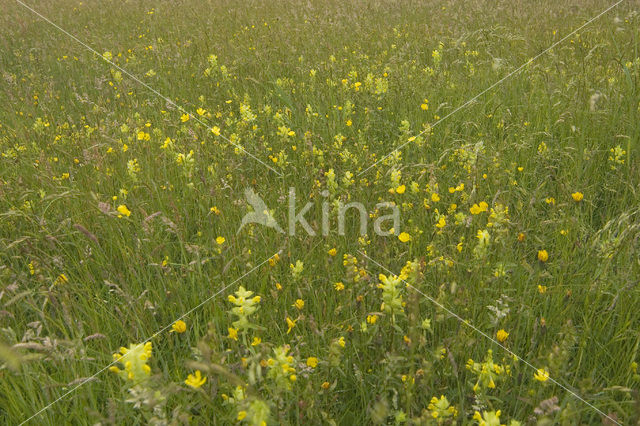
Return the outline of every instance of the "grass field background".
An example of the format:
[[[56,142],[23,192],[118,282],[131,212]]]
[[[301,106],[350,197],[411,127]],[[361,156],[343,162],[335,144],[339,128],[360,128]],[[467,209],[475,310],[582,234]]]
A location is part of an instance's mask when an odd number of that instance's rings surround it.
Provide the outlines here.
[[[638,2],[625,1],[575,33],[570,33],[613,4],[601,1],[287,1],[40,1],[27,4],[100,54],[95,54],[17,2],[1,0],[0,23],[0,423],[17,424],[210,424],[635,424],[639,421],[640,267],[639,257],[640,21]],[[289,189],[295,188],[298,212],[308,200],[314,205],[305,217],[317,234],[310,237],[299,225],[291,236],[254,223],[237,231],[247,211],[246,187],[260,195],[280,225],[287,224]],[[356,214],[349,213],[345,235],[337,233],[337,202],[361,202],[369,211],[368,235],[360,236]],[[374,206],[391,201],[400,209],[401,225],[383,236],[373,233],[373,220],[389,212]],[[321,235],[323,203],[330,207],[330,233]],[[135,354],[106,369],[123,346]],[[506,79],[460,110],[455,109],[508,75]],[[122,72],[120,67],[167,98],[162,98]]]

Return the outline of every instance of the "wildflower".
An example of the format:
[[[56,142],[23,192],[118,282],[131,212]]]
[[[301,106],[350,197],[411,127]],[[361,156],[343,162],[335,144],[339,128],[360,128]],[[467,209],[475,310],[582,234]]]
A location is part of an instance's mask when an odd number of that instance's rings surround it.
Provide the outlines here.
[[[220,236],[219,235],[216,239],[216,243],[219,245],[221,245],[227,240],[224,237]]]
[[[471,214],[476,215],[481,214],[479,213],[488,211],[488,204],[483,201],[478,204],[473,204],[473,205],[470,209]]]
[[[338,345],[343,348],[344,348],[346,344],[345,341],[344,337],[341,336],[338,340]]]
[[[537,256],[538,260],[542,262],[547,262],[549,256],[547,251],[543,249],[538,251]]]
[[[287,316],[286,319],[287,324],[288,328],[287,333],[288,335],[291,331],[296,325],[297,320],[292,320],[291,318]]]
[[[68,279],[64,273],[60,274],[59,275],[54,284],[56,285],[61,284],[68,283]]]
[[[335,248],[331,248],[333,249],[328,250],[328,254],[333,257],[336,256],[337,252],[337,249]]]
[[[329,388],[330,384],[330,383],[326,381],[321,384],[321,388],[325,390]]]
[[[539,369],[538,368],[534,374],[534,379],[541,382],[546,382],[549,378],[549,373],[546,369],[542,368]]]
[[[189,114],[185,113],[181,115],[181,122],[187,122],[190,118]]]
[[[544,294],[547,290],[547,286],[539,285],[538,286],[538,290],[540,294]]]
[[[304,264],[301,260],[297,260],[295,264],[290,264],[290,268],[294,279],[299,279],[301,276],[304,269]]]
[[[431,416],[435,419],[445,419],[451,417],[453,418],[457,416],[457,412],[456,408],[451,406],[447,398],[442,394],[439,400],[435,395],[431,400],[427,408],[430,412]]]
[[[255,338],[254,336],[251,344],[252,346],[256,346],[260,344],[262,340],[258,337],[256,336]]]
[[[440,216],[438,221],[435,226],[440,229],[445,227],[446,225],[446,220],[444,215],[443,215],[441,216]]]
[[[128,209],[126,205],[122,204],[117,207],[117,211],[119,212],[121,216],[125,216],[129,217],[131,215],[131,211]]]
[[[302,310],[304,306],[305,302],[303,301],[305,300],[299,299],[298,298],[292,306],[297,308],[298,310]]]
[[[406,190],[406,186],[404,185],[399,185],[395,190],[396,193],[400,194],[404,194]]]
[[[196,112],[198,115],[202,116],[206,114],[206,110],[200,107],[200,108],[197,109]]]
[[[494,411],[488,412],[484,410],[482,414],[476,410],[472,418],[477,421],[479,426],[501,426],[500,419],[501,412],[501,410]]]
[[[497,340],[502,343],[508,338],[509,335],[510,334],[503,329],[500,329],[496,334]]]
[[[486,230],[478,230],[476,238],[479,240],[479,244],[485,246],[489,243],[490,239],[490,235],[488,231]]]
[[[519,242],[523,242],[526,238],[526,235],[522,232],[520,232],[517,237],[517,239]]]
[[[118,374],[124,379],[134,383],[138,383],[144,380],[150,376],[151,368],[146,362],[152,355],[152,346],[151,342],[147,342],[135,345],[131,344],[129,348],[121,347],[118,353],[113,353],[113,359],[124,366],[124,371],[116,366],[109,367],[109,370]]]
[[[184,333],[186,330],[186,324],[184,321],[180,320],[179,320],[174,323],[173,323],[171,332]]]
[[[186,380],[185,379],[185,384],[196,389],[202,386],[206,381],[206,377],[202,377],[200,370],[196,370],[194,375],[190,374],[188,376]]]
[[[403,232],[399,234],[398,238],[401,242],[405,243],[411,240],[411,235],[405,232]]]
[[[334,287],[336,291],[341,291],[345,289],[345,285],[341,282],[338,282],[334,284]]]
[[[219,136],[221,133],[221,129],[217,126],[215,126],[211,128],[211,131],[214,135]]]
[[[582,201],[584,196],[582,192],[576,192],[571,194],[572,197],[575,202],[579,202]]]
[[[278,253],[276,253],[273,257],[269,258],[268,262],[271,267],[275,266],[279,261],[280,259],[280,257]]]
[[[267,377],[271,378],[278,386],[288,390],[291,389],[291,383],[297,381],[296,371],[293,366],[297,363],[293,356],[288,354],[289,348],[288,344],[274,348],[274,357],[268,359],[267,363],[269,370],[267,373]]]
[[[318,362],[318,358],[314,357],[308,357],[306,363],[308,367],[314,368],[317,366]]]
[[[401,289],[401,279],[396,276],[391,276],[387,277],[383,274],[379,274],[379,278],[380,282],[377,287],[382,290],[382,301],[381,310],[390,314],[394,317],[396,313],[404,313]]]
[[[428,110],[429,107],[428,103],[428,99],[424,99],[424,101],[421,105],[421,109],[424,111]]]
[[[246,330],[252,327],[248,319],[249,316],[257,311],[259,307],[258,304],[261,300],[260,296],[251,297],[253,292],[247,290],[241,285],[234,295],[229,295],[227,300],[235,305],[235,307],[231,309],[231,313],[237,316],[238,320],[233,322],[233,326],[235,329],[235,340],[237,340],[237,332],[240,330]]]
[[[238,330],[234,328],[230,327],[228,327],[228,335],[227,337],[229,338],[237,341],[238,339]]]
[[[376,323],[377,321],[378,316],[376,315],[367,315],[366,319],[367,323],[368,323],[372,325]]]

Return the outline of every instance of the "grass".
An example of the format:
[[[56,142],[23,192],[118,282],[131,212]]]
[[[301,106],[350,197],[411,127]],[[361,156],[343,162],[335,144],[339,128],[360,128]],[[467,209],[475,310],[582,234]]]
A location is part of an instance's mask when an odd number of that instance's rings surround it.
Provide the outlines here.
[[[640,417],[637,368],[640,324],[638,279],[640,94],[639,20],[637,4],[625,1],[436,126],[428,127],[610,6],[598,1],[422,2],[255,1],[91,2],[43,0],[31,7],[189,112],[188,116],[17,3],[6,1],[0,21],[0,315],[0,422],[45,424],[238,423],[259,424],[482,423],[500,411],[500,421],[545,424],[636,423]],[[251,186],[286,229],[290,188],[296,189],[296,214],[308,200],[312,205],[305,217],[317,235],[309,236],[299,224],[293,236],[256,224],[237,230],[250,207],[243,192]],[[120,347],[151,341],[152,358],[136,361],[132,379],[104,370]],[[338,233],[336,203],[361,202],[370,214],[366,236],[359,235],[356,213],[349,211],[345,235]],[[395,202],[402,218],[394,235],[375,235],[373,221],[390,210],[376,207],[379,202]],[[241,287],[253,292],[236,312],[229,298]],[[321,234],[323,204],[329,206],[329,234]],[[184,383],[197,369],[207,381],[199,386]],[[170,326],[187,311],[184,333]],[[376,162],[417,134],[423,134],[383,161]],[[402,231],[411,237],[405,243],[395,236]]]

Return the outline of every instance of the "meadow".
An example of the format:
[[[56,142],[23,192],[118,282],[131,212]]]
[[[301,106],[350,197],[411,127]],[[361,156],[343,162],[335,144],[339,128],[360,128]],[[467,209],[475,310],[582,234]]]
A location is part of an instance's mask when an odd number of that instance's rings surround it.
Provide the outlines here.
[[[633,424],[640,422],[640,259],[640,3],[589,0],[491,1],[186,0],[158,1],[0,0],[0,424],[248,424],[540,425]],[[246,190],[261,198],[275,227],[242,221],[255,210]],[[361,235],[358,210],[348,210],[342,233],[337,222],[341,205],[353,202],[366,206],[366,234]],[[290,192],[297,194],[292,213],[302,215],[312,233],[299,220],[291,230]],[[400,223],[383,219],[396,208]]]

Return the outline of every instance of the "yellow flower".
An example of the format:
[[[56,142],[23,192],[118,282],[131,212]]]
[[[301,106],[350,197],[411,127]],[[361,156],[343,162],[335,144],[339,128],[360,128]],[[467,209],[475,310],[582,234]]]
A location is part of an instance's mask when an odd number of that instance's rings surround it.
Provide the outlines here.
[[[376,323],[378,316],[376,315],[367,315],[366,322],[372,325]]]
[[[181,115],[181,122],[187,122],[190,118],[189,114],[185,114],[187,113]]]
[[[345,341],[344,337],[340,337],[338,340],[338,344],[343,348],[344,348],[346,344]]]
[[[399,194],[404,194],[406,190],[406,186],[404,185],[400,185],[394,190]]]
[[[337,249],[335,248],[333,248],[328,251],[328,254],[333,257],[336,256],[337,252]]]
[[[247,415],[247,412],[243,410],[241,411],[239,411],[237,417],[237,421],[241,421],[245,419]]]
[[[219,235],[216,239],[216,243],[219,245],[221,245],[227,240],[224,237],[220,236]]]
[[[306,363],[308,367],[314,368],[317,366],[318,362],[318,358],[314,357],[308,357]]]
[[[538,260],[540,260],[542,262],[547,262],[549,256],[547,251],[543,249],[544,250],[539,250],[537,254]]]
[[[473,205],[470,209],[471,214],[476,215],[482,212],[486,212],[488,209],[488,204],[483,201],[478,204],[473,204]]]
[[[172,325],[172,329],[171,332],[184,333],[186,330],[186,324],[184,321],[180,320],[178,320]]]
[[[510,334],[503,329],[500,329],[496,334],[497,340],[502,343],[508,338],[509,335]]]
[[[221,131],[219,127],[217,126],[215,126],[211,128],[211,132],[215,135],[218,136],[221,134]]]
[[[575,202],[579,202],[582,201],[583,197],[584,197],[583,193],[579,192],[576,192],[571,194],[572,197]]]
[[[206,377],[202,377],[200,370],[196,370],[195,375],[189,374],[185,382],[188,386],[195,388],[198,388],[202,386],[206,381]]]
[[[117,210],[121,215],[129,217],[131,215],[131,211],[128,209],[126,205],[122,204],[117,207]]]
[[[349,126],[353,125],[352,124],[352,120],[350,119],[349,119],[346,121],[346,125]]]
[[[203,116],[206,112],[206,110],[200,107],[196,111],[198,115]]]
[[[334,287],[336,291],[340,291],[344,290],[345,287],[343,283],[342,282],[338,282],[334,284]]]
[[[330,383],[325,381],[321,385],[322,389],[326,389],[325,390],[329,388],[330,387]]]
[[[434,202],[438,202],[440,199],[439,195],[437,193],[433,193],[431,196],[432,201]]]
[[[399,234],[398,238],[401,242],[405,243],[411,240],[411,235],[405,232],[403,232]]]
[[[547,286],[539,285],[538,286],[538,290],[540,294],[544,294],[547,290]]]
[[[286,320],[288,327],[287,333],[288,335],[291,331],[296,325],[297,320],[293,320],[289,317],[287,315]]]
[[[253,340],[251,344],[252,346],[256,346],[260,344],[261,342],[261,338],[257,337],[253,337]]]
[[[238,330],[230,327],[228,329],[228,335],[227,337],[229,338],[237,341],[238,339]]]
[[[303,308],[305,303],[304,300],[298,298],[292,306],[296,307],[298,310],[302,310]]]
[[[537,370],[534,374],[534,379],[541,382],[546,382],[549,378],[549,373],[546,369],[542,368],[541,369],[537,369]]]
[[[118,374],[124,379],[137,383],[148,378],[151,372],[151,368],[146,362],[152,355],[152,342],[148,342],[135,345],[131,344],[129,348],[121,347],[118,353],[113,354],[114,361],[118,362],[124,366],[124,371],[114,365],[108,368],[109,370]]]
[[[437,224],[435,226],[438,228],[442,228],[446,226],[446,221],[445,216],[440,216],[440,217]]]

